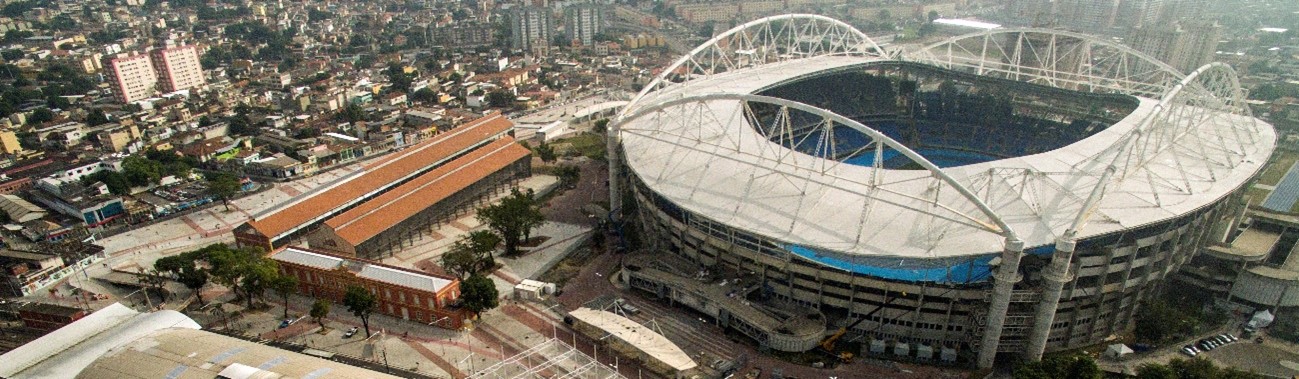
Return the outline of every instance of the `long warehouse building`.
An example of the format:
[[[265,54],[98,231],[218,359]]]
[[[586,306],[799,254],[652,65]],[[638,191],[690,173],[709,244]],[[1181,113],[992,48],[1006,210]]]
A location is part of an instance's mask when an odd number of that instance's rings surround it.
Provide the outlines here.
[[[331,230],[342,229],[359,232],[348,234],[350,246],[330,246],[323,240],[316,247],[363,258],[373,258],[399,244],[403,229],[426,226],[437,218],[427,212],[432,208],[443,210],[452,209],[511,179],[531,174],[527,149],[520,146],[508,135],[514,124],[498,112],[473,121],[402,151],[380,159],[357,172],[302,195],[289,202],[254,215],[251,220],[232,231],[240,247],[254,246],[270,251],[286,246],[293,240],[309,238],[315,230],[335,219]],[[443,188],[449,180],[471,180],[467,183],[455,183],[456,191],[442,196],[437,207],[410,208],[410,202],[428,193],[431,183],[444,183],[433,187]],[[423,224],[417,226],[408,219],[417,215]],[[412,191],[424,191],[413,196]]]

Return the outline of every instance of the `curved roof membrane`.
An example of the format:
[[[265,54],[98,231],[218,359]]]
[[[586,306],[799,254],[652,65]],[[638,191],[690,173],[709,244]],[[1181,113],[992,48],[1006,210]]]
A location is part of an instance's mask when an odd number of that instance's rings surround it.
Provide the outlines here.
[[[899,267],[946,267],[943,281],[981,280],[983,273],[951,273],[951,268],[982,260],[1003,249],[1004,241],[1017,239],[1032,247],[1050,246],[1071,228],[1080,240],[1174,219],[1218,202],[1247,183],[1267,161],[1276,141],[1273,128],[1249,115],[1233,70],[1214,63],[1185,76],[1150,58],[1110,42],[1076,34],[1035,29],[1011,29],[975,33],[894,58],[872,53],[830,53],[733,63],[714,69],[699,64],[694,53],[677,62],[692,62],[692,73],[673,82],[669,71],[631,102],[613,125],[628,167],[643,184],[666,200],[703,218],[762,236],[809,257],[847,267],[884,261]],[[852,126],[847,118],[810,105],[753,95],[773,86],[834,71],[857,70],[896,60],[931,66],[954,73],[983,75],[1082,93],[1120,94],[1136,99],[1135,109],[1100,131],[1062,147],[1040,153],[954,167],[898,170],[876,164],[856,165],[839,162],[832,136],[818,143],[825,149],[794,151],[773,140],[773,131],[793,130],[792,113],[820,121],[799,128],[829,128]],[[737,51],[717,44],[717,38],[695,50],[736,59],[754,56],[750,51],[778,50],[783,47],[754,42]],[[881,156],[909,150],[892,139],[872,136],[856,154]],[[824,34],[812,33],[785,38],[814,45]],[[918,156],[910,159],[924,167],[927,160]],[[859,125],[873,130],[870,120]]]

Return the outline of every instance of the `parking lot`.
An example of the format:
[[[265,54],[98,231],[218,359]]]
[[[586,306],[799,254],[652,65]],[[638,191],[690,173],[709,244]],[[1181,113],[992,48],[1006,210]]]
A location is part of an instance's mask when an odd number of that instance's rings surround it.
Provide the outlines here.
[[[1289,378],[1299,375],[1299,353],[1287,350],[1284,346],[1267,343],[1257,343],[1253,341],[1242,340],[1200,354],[1199,357],[1206,357],[1219,366],[1229,366],[1245,371],[1249,371],[1268,376]]]

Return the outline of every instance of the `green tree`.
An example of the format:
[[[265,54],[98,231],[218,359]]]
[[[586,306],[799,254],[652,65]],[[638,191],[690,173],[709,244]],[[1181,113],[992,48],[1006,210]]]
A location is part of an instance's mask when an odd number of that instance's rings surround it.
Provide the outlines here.
[[[47,122],[51,121],[55,118],[55,114],[51,110],[47,108],[36,108],[32,113],[26,120],[28,125],[38,125]]]
[[[491,92],[487,93],[485,99],[490,107],[499,108],[504,108],[512,106],[516,99],[515,95],[507,90],[499,89]]]
[[[253,124],[250,118],[245,114],[237,114],[226,120],[228,124],[228,133],[233,135],[248,136],[255,136],[260,132],[260,128]]]
[[[131,155],[122,160],[123,173],[125,177],[130,185],[140,187],[146,186],[160,182],[163,172],[162,164],[156,161],[150,160],[140,155]]]
[[[562,186],[573,188],[577,184],[580,179],[580,168],[573,165],[562,165],[556,168],[555,173],[559,179]]]
[[[1084,355],[1070,355],[1066,356],[1054,356],[1048,357],[1038,362],[1029,362],[1016,366],[1012,374],[1013,379],[1100,379],[1103,374],[1091,357]]]
[[[544,223],[545,219],[531,189],[526,192],[521,192],[516,188],[511,190],[511,194],[502,199],[499,203],[480,209],[477,218],[497,234],[505,244],[505,256],[515,256],[518,252],[517,248],[520,242],[530,238],[532,229]]]
[[[213,174],[208,175],[206,183],[209,195],[222,201],[225,207],[226,211],[230,210],[229,205],[229,201],[240,192],[241,188],[240,180],[232,174],[222,172],[218,172]]]
[[[268,258],[259,256],[246,264],[243,277],[241,279],[241,284],[244,288],[247,295],[248,307],[253,308],[253,299],[259,299],[266,300],[265,295],[266,290],[271,288],[279,274],[277,262]]]
[[[167,273],[174,277],[179,275],[183,269],[190,267],[194,267],[194,261],[186,261],[185,256],[181,255],[174,255],[160,258],[154,262],[154,269],[160,272]]]
[[[453,243],[446,254],[442,258],[442,266],[455,275],[463,279],[469,275],[476,274],[492,269],[495,265],[493,253],[501,241],[500,237],[488,231],[480,230],[472,232]]]
[[[494,283],[489,278],[475,273],[461,283],[461,299],[465,307],[475,313],[481,313],[499,306],[499,294]]]
[[[191,265],[181,270],[178,280],[189,289],[193,291],[200,306],[206,306],[205,301],[202,296],[201,290],[208,282],[208,272],[194,267],[191,262]]]
[[[151,290],[159,295],[160,298],[165,298],[166,294],[163,288],[166,283],[166,279],[161,272],[155,269],[150,269],[138,268],[136,275],[138,281],[145,289],[145,296],[149,296],[148,293]]]
[[[96,126],[108,123],[110,121],[105,113],[100,109],[95,109],[90,112],[86,119],[86,123],[91,126]]]
[[[596,133],[604,133],[607,131],[607,127],[610,121],[609,119],[605,118],[606,119],[601,119],[594,122],[593,127],[593,131]]]
[[[101,171],[83,178],[83,182],[88,185],[97,182],[104,183],[108,188],[111,193],[119,195],[127,195],[130,191],[130,184],[123,174],[115,171]]]
[[[368,322],[371,313],[378,307],[378,304],[376,296],[363,287],[353,285],[347,287],[343,303],[353,315],[361,319],[368,339],[371,335]]]
[[[284,318],[289,318],[288,307],[288,301],[290,296],[298,290],[298,279],[289,275],[283,275],[281,274],[272,279],[270,286],[275,292],[281,296],[284,308]]]
[[[413,80],[412,75],[408,74],[404,72],[404,64],[397,62],[391,62],[384,72],[392,86],[394,90],[401,92],[407,92],[410,90]]]
[[[1138,368],[1136,378],[1139,379],[1179,379],[1178,375],[1171,369],[1167,366],[1158,364],[1144,364]]]
[[[363,107],[358,104],[353,103],[349,103],[339,112],[338,117],[349,122],[353,122],[361,121],[366,119],[366,113]]]
[[[534,150],[538,157],[544,162],[548,163],[553,162],[557,159],[557,155],[554,150],[552,146],[544,142],[540,142]]]
[[[0,52],[0,56],[6,61],[11,61],[18,60],[24,57],[25,53],[19,49],[8,49]]]
[[[419,102],[436,104],[438,99],[437,92],[427,87],[425,87],[415,91],[411,96],[411,100]]]
[[[202,255],[210,268],[209,272],[214,281],[227,287],[238,296],[247,301],[248,308],[252,308],[255,300],[262,296],[271,279],[277,275],[278,269],[275,261],[262,256],[262,249],[254,248],[233,249],[223,244],[214,244],[204,248]]]
[[[1197,322],[1184,312],[1161,300],[1155,299],[1142,304],[1134,316],[1135,329],[1134,333],[1139,340],[1154,343],[1159,343],[1180,335],[1185,335],[1194,331]]]
[[[322,328],[324,328],[323,319],[327,317],[331,308],[331,302],[327,299],[317,299],[313,304],[309,314],[318,325]]]

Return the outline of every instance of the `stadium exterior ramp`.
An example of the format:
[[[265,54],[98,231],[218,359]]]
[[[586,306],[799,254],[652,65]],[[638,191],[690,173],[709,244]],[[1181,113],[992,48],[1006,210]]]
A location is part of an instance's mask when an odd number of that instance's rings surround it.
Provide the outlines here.
[[[1275,131],[1249,114],[1234,70],[1216,62],[1185,75],[1148,56],[1112,42],[1080,34],[1042,29],[1000,29],[959,36],[893,59],[861,33],[820,16],[785,15],[749,22],[717,36],[667,68],[625,107],[610,129],[612,207],[619,215],[626,195],[642,230],[656,246],[708,266],[720,265],[759,275],[772,294],[822,309],[844,309],[848,319],[868,318],[853,331],[895,341],[978,349],[977,365],[988,368],[998,353],[1020,353],[1037,360],[1045,349],[1064,349],[1094,343],[1127,327],[1138,305],[1202,245],[1215,239],[1213,224],[1230,216],[1240,190],[1256,176],[1274,148]],[[899,134],[889,120],[910,115],[926,100],[930,110],[944,104],[919,96],[961,91],[970,98],[996,98],[981,88],[1009,88],[1004,111],[1039,124],[1090,125],[1078,138],[1042,151],[1000,151],[989,161],[940,167],[925,157],[924,136]],[[908,87],[915,95],[900,95],[882,112],[848,115],[794,100],[758,94],[845,72],[888,78],[897,93]],[[1010,137],[1012,131],[966,122],[967,133]],[[915,84],[923,74],[936,82]],[[905,168],[884,161],[905,159]]]

